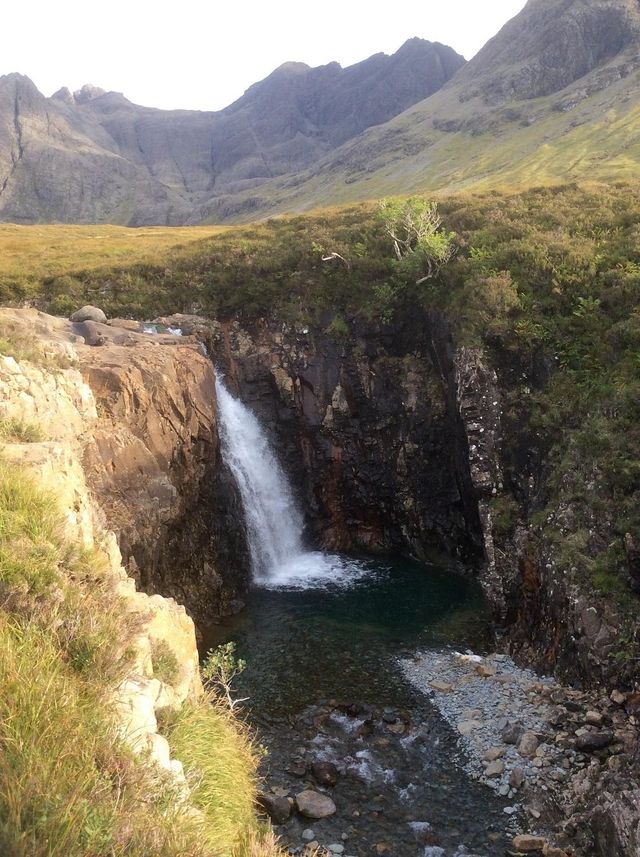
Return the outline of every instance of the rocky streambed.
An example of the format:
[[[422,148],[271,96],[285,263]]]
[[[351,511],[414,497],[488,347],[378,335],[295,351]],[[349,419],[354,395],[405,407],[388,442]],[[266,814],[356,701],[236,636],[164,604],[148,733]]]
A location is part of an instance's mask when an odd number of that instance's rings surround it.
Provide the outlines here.
[[[397,661],[396,666],[420,693],[411,709],[327,699],[308,707],[298,717],[264,718],[260,728],[270,752],[261,804],[293,855],[325,854],[460,857],[532,853],[555,857],[593,853],[589,834],[600,803],[632,785],[637,743],[635,700],[619,692],[600,697],[569,688],[518,667],[504,654],[481,656],[449,650],[425,650]]]

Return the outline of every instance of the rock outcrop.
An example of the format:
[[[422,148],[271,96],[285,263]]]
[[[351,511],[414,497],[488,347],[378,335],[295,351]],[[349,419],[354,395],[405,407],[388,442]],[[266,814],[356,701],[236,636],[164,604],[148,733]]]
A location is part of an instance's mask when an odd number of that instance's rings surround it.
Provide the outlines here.
[[[183,607],[171,599],[136,591],[135,583],[126,573],[115,534],[105,527],[105,517],[87,483],[82,463],[85,446],[99,422],[97,401],[78,368],[65,364],[80,345],[72,340],[64,322],[31,312],[3,313],[2,322],[5,334],[9,325],[16,336],[25,323],[37,331],[43,347],[40,359],[59,361],[57,366],[40,366],[31,354],[29,359],[0,356],[0,419],[29,426],[47,439],[28,442],[2,442],[2,459],[36,474],[40,484],[54,493],[63,516],[69,542],[97,552],[102,557],[105,579],[124,612],[136,617],[137,633],[132,645],[134,652],[132,671],[111,693],[123,735],[137,752],[149,753],[159,766],[171,773],[181,789],[187,790],[181,763],[172,757],[166,739],[158,733],[156,714],[163,709],[179,707],[184,701],[200,694],[199,661],[194,624]],[[160,645],[176,664],[172,677],[155,675],[154,652]]]
[[[82,464],[101,524],[117,534],[119,549],[131,577],[147,592],[173,596],[199,620],[210,619],[221,612],[237,609],[247,584],[247,555],[235,487],[221,462],[216,420],[215,381],[213,367],[194,340],[173,335],[153,335],[89,321],[74,323],[32,311],[2,310],[0,320],[3,330],[20,340],[35,337],[44,353],[61,354],[78,368],[55,372],[33,368],[40,380],[34,392],[18,370],[13,381],[25,388],[11,402],[11,416],[38,424],[47,438],[79,441]]]
[[[391,331],[364,325],[356,329],[352,338],[341,340],[303,328],[297,330],[259,321],[249,332],[234,322],[225,325],[176,315],[166,320],[200,336],[226,375],[227,383],[256,413],[272,437],[298,490],[314,539],[327,548],[340,550],[405,551],[421,558],[436,553],[476,564],[483,552],[482,532],[469,471],[467,440],[456,406],[453,364],[453,346],[445,324],[435,316],[417,317]]]

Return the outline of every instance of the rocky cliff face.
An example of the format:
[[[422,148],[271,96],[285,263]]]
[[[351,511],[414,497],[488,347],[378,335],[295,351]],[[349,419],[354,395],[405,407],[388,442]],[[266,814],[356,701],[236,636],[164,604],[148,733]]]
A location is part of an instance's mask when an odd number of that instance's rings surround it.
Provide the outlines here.
[[[52,411],[48,414],[42,397],[25,396],[18,417],[31,421],[34,408],[39,407],[38,423],[54,438],[69,430],[82,437],[82,464],[102,524],[116,533],[125,568],[142,589],[174,597],[198,619],[237,609],[247,584],[247,555],[234,486],[221,462],[216,419],[215,381],[212,364],[202,354],[197,343],[174,336],[148,335],[137,332],[140,325],[124,322],[130,329],[88,321],[76,324],[31,311],[2,311],[0,322],[4,333],[20,342],[34,336],[44,348],[65,349],[82,374],[85,392],[96,412],[91,418],[77,417],[66,427],[56,405],[60,392],[56,374],[42,373]]]
[[[215,210],[225,217],[234,213],[234,194],[254,188],[273,177],[301,170],[362,130],[385,121],[441,88],[466,61],[453,50],[443,45],[413,38],[391,56],[379,54],[344,70],[336,63],[313,69],[301,63],[286,63],[263,81],[252,86],[238,101],[220,112],[164,111],[136,106],[120,94],[87,86],[72,95],[66,88],[46,99],[28,78],[14,73],[0,78],[0,219],[15,222],[104,222],[131,225],[196,223]]]
[[[421,317],[392,331],[363,326],[351,338],[339,339],[302,328],[297,331],[262,322],[246,332],[236,323],[222,325],[175,315],[170,321],[203,336],[214,359],[224,371],[229,385],[258,415],[269,430],[306,509],[311,537],[328,549],[382,552],[396,550],[423,557],[435,552],[476,564],[482,553],[482,532],[469,473],[467,439],[456,408],[453,367],[453,348],[445,325],[436,317]]]
[[[15,338],[28,329],[31,349],[26,355],[0,356],[0,420],[30,427],[31,432],[41,432],[42,440],[33,435],[27,443],[16,438],[1,443],[2,459],[34,474],[42,486],[53,493],[64,519],[67,543],[94,551],[99,556],[107,597],[117,599],[124,615],[130,615],[138,630],[130,643],[133,652],[131,671],[115,688],[105,688],[105,698],[114,704],[121,733],[135,751],[147,755],[175,780],[177,792],[187,799],[189,792],[179,760],[172,758],[167,740],[158,733],[156,714],[162,710],[179,708],[186,699],[198,696],[202,692],[194,623],[183,607],[171,599],[136,591],[135,581],[126,574],[115,533],[107,527],[104,513],[86,480],[83,460],[87,447],[94,445],[93,432],[98,432],[100,406],[82,373],[69,361],[84,354],[80,338],[71,335],[68,323],[35,313],[2,311],[0,318],[4,336]],[[153,651],[160,645],[176,664],[171,677],[156,675]],[[43,350],[33,351],[34,338]],[[112,645],[117,646],[123,641],[114,640]]]
[[[556,561],[556,546],[544,527],[533,525],[526,511],[539,508],[544,485],[544,447],[524,416],[505,415],[505,402],[525,376],[533,386],[544,382],[545,365],[519,366],[477,348],[454,347],[446,323],[436,315],[412,316],[391,329],[357,324],[345,338],[261,320],[245,330],[236,322],[223,324],[177,315],[168,320],[203,339],[230,386],[257,413],[269,430],[306,511],[310,538],[331,550],[401,551],[423,558],[438,552],[477,570],[502,638],[519,660],[572,681],[615,685],[630,678],[635,665],[621,661],[619,639],[625,639],[630,621],[611,601],[599,599],[585,580],[576,580]],[[572,514],[570,509],[557,509],[558,518]]]

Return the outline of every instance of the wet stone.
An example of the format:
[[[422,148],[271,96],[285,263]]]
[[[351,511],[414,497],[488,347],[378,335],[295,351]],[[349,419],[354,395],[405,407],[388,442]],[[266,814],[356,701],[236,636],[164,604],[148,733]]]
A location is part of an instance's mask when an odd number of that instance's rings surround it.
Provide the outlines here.
[[[336,806],[332,799],[326,795],[310,790],[306,790],[296,795],[296,802],[298,810],[301,814],[310,818],[320,819],[333,815],[336,811]]]
[[[282,824],[286,822],[290,816],[291,812],[291,806],[287,797],[266,793],[258,795],[258,805],[270,818],[276,824]]]
[[[313,763],[311,768],[313,776],[320,785],[327,786],[335,786],[340,776],[338,769],[333,763],[324,761],[318,761]]]

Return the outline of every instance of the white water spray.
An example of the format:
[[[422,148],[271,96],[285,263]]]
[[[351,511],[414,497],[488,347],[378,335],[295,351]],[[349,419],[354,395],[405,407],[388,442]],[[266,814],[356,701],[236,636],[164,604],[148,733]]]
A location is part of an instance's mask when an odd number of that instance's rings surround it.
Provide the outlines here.
[[[237,482],[243,506],[254,581],[267,588],[305,588],[332,583],[341,585],[350,584],[368,572],[363,564],[346,560],[339,556],[304,550],[302,538],[303,519],[296,505],[290,484],[257,418],[240,400],[233,397],[217,374],[216,383],[219,423],[223,458]]]

